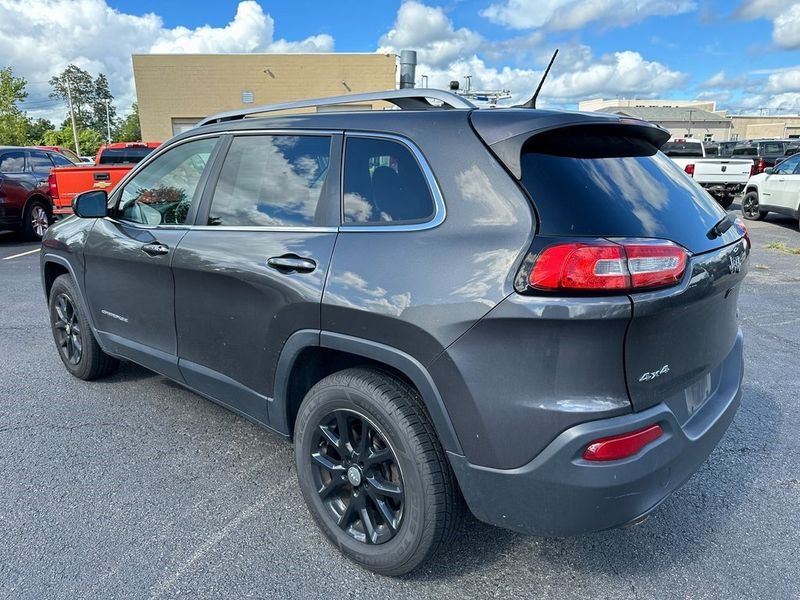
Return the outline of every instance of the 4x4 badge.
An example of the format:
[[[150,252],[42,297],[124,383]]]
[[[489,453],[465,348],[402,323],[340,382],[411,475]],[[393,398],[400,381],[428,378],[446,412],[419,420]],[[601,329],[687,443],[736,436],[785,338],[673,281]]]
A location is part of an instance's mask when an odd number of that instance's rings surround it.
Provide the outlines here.
[[[644,382],[651,381],[656,378],[670,371],[668,363],[663,366],[658,370],[651,372],[644,372],[639,379],[640,382]]]
[[[740,273],[741,271],[742,258],[738,255],[730,254],[729,257],[729,269],[731,274]]]

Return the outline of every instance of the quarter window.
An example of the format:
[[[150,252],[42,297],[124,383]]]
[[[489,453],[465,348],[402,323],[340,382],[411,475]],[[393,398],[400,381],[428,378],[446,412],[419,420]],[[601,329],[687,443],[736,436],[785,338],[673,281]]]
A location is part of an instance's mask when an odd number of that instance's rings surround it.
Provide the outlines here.
[[[231,226],[298,227],[313,225],[323,188],[329,170],[331,138],[327,136],[254,135],[236,137],[232,142],[221,171],[211,204],[207,225]]]
[[[343,221],[347,224],[397,224],[429,221],[435,211],[433,197],[417,160],[405,145],[391,140],[353,137],[348,139],[346,143],[344,172]]]
[[[149,164],[125,185],[118,208],[118,212],[123,220],[150,225],[175,224],[184,224],[199,182],[216,142],[216,138],[205,138],[200,140],[185,143],[167,151]]]

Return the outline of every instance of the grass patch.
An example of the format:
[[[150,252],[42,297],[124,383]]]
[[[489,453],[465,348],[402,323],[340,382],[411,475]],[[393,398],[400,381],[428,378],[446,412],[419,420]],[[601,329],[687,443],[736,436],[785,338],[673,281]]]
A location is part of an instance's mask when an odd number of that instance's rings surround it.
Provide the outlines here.
[[[774,241],[767,244],[766,248],[783,252],[790,254],[796,255],[800,255],[800,248],[796,248],[788,247],[785,242]]]

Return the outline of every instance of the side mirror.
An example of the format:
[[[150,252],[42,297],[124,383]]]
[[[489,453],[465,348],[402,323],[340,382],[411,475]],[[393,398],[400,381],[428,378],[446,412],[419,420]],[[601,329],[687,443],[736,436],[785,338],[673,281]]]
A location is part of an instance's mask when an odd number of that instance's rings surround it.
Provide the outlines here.
[[[78,217],[85,218],[101,218],[107,216],[107,210],[108,196],[106,190],[91,190],[79,194],[74,197],[72,204],[73,211]]]
[[[764,170],[764,173],[768,175],[772,175],[774,173],[774,169],[773,167],[769,167]]]

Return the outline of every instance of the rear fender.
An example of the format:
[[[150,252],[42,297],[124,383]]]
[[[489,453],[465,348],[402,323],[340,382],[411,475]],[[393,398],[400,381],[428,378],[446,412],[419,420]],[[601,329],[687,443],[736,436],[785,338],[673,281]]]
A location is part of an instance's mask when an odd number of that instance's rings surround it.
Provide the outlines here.
[[[289,393],[290,375],[295,362],[304,349],[316,346],[344,352],[362,357],[392,367],[407,377],[417,388],[431,418],[439,439],[445,450],[457,454],[464,454],[439,392],[430,374],[422,364],[410,355],[394,348],[375,342],[343,334],[313,330],[300,330],[291,335],[283,347],[276,370],[274,390],[270,409],[270,426],[282,433],[289,435],[291,418],[289,412],[291,408],[288,401]]]

